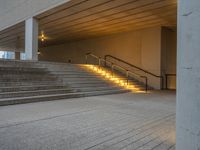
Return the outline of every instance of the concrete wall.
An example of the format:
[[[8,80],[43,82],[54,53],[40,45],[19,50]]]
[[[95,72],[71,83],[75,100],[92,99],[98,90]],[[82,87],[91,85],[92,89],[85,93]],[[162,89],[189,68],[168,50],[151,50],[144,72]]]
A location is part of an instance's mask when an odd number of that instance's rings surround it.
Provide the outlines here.
[[[70,0],[1,0],[0,3],[0,30],[2,30],[8,27],[25,20],[42,12],[44,12],[44,11],[59,5],[68,1]]]
[[[178,76],[177,77],[177,92],[176,127],[176,150],[200,150],[200,27],[200,0],[179,0],[178,15],[178,50],[177,54],[178,58],[177,69]]]

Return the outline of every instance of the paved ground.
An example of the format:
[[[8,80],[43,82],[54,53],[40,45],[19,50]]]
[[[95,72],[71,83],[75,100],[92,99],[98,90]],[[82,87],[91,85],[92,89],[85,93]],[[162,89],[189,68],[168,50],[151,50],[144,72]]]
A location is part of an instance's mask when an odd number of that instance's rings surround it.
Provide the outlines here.
[[[0,107],[0,149],[3,150],[174,150],[175,140],[175,93],[166,92],[156,93],[148,94],[121,94],[105,96],[101,96],[85,98],[71,99],[59,101],[53,101],[20,105]]]

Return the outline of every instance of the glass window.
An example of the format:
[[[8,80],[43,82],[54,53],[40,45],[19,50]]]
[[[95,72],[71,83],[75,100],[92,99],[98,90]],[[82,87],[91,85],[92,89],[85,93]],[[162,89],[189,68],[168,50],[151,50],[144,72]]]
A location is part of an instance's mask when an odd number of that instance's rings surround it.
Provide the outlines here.
[[[15,52],[5,51],[0,51],[0,58],[3,59],[15,59]]]

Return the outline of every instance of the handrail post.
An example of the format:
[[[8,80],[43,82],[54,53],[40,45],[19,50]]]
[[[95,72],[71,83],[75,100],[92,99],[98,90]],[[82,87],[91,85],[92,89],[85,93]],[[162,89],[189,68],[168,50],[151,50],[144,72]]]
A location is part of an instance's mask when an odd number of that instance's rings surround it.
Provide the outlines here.
[[[148,78],[146,76],[145,81],[146,83],[145,88],[146,94],[148,90]]]
[[[128,86],[129,84],[129,71],[127,69],[126,71],[127,83]]]
[[[140,76],[140,77],[145,79],[145,90],[147,94],[148,91],[148,78],[145,76]]]
[[[98,59],[99,71],[101,67],[101,57],[99,57]]]
[[[88,54],[86,54],[85,57],[85,63],[88,64]]]
[[[164,88],[164,79],[162,75],[161,77],[161,90],[165,89]]]
[[[107,64],[106,62],[107,62],[106,58],[107,58],[105,54],[104,59],[105,60],[104,64],[106,68]]]
[[[111,66],[112,74],[112,78],[114,75],[114,66],[112,62]]]
[[[169,75],[165,74],[165,85],[166,91],[168,88],[168,76]]]
[[[134,68],[138,69],[143,72],[155,77],[160,79],[161,81],[159,82],[161,82],[160,86],[161,84],[161,89],[164,89],[164,77],[163,76],[159,76],[152,73],[148,71],[134,65],[129,63],[130,62],[127,62],[121,59],[111,55],[106,55],[104,56],[107,61],[110,57],[111,58],[118,61],[130,66]]]

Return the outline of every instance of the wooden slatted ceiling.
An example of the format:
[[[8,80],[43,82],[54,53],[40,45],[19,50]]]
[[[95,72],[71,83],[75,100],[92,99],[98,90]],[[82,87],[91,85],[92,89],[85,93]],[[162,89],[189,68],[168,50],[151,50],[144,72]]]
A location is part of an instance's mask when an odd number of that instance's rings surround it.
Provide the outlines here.
[[[39,20],[40,32],[44,32],[44,33],[49,39],[42,43],[40,41],[40,46],[46,46],[50,45],[63,43],[67,41],[82,39],[111,34],[150,27],[155,26],[165,26],[174,27],[176,26],[177,6],[177,0],[73,0],[63,5],[45,12],[35,17]],[[24,22],[4,31],[0,32],[0,45],[7,45],[11,43],[16,42],[16,37],[20,37],[21,40],[24,40]]]
[[[15,47],[22,47],[23,49],[24,45],[24,40],[25,24],[26,23],[23,22],[19,23],[2,31],[0,31],[0,49],[3,50],[4,50],[5,47],[5,50],[12,50],[17,48]]]

